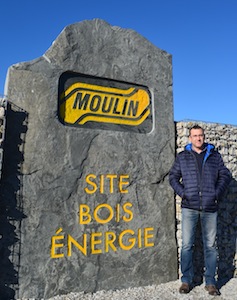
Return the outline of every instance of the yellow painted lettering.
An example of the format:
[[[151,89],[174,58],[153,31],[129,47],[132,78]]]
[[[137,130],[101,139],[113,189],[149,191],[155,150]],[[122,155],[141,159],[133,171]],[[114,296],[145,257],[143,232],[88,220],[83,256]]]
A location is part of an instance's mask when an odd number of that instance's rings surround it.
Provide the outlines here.
[[[113,174],[107,174],[106,176],[109,180],[110,178],[110,193],[113,193],[114,191],[114,179],[117,178],[117,175]]]
[[[113,210],[111,206],[105,203],[103,204],[101,204],[96,207],[94,211],[94,219],[99,223],[103,224],[108,223],[112,219],[114,214]],[[109,217],[108,215],[107,219],[103,219],[99,218],[98,213],[99,210],[101,209],[104,208],[108,209],[109,213]]]
[[[91,194],[95,193],[97,189],[97,184],[95,182],[91,181],[91,178],[95,179],[96,177],[96,175],[92,174],[90,174],[86,176],[86,182],[94,188],[90,189],[87,187],[84,189],[86,193]]]
[[[128,202],[124,204],[123,207],[124,212],[128,214],[128,217],[125,216],[124,215],[122,219],[126,222],[130,222],[133,218],[133,213],[132,211],[128,209],[128,207],[132,207],[132,204]]]
[[[104,193],[104,175],[101,175],[100,178],[100,192],[101,194]]]
[[[116,207],[116,222],[119,222],[120,220],[120,204],[117,204]]]
[[[129,245],[125,245],[123,242],[123,239],[124,235],[129,234],[134,235],[134,232],[135,231],[127,229],[129,230],[125,230],[120,233],[119,238],[119,244],[121,248],[121,249],[126,250],[130,250],[134,247],[136,240],[135,238],[128,238],[128,242],[130,243]]]
[[[51,258],[59,258],[64,257],[64,254],[62,253],[56,253],[56,248],[61,248],[65,245],[61,243],[59,244],[56,243],[56,240],[60,240],[64,239],[64,235],[59,235],[61,236],[53,236],[52,239],[51,244],[52,242],[51,251]],[[59,234],[62,230],[62,228],[59,228],[56,232],[56,234]]]
[[[99,238],[102,236],[102,232],[94,232],[92,233],[91,234],[91,253],[93,254],[97,254],[102,253],[102,250],[100,249],[96,249],[95,246],[100,244],[102,243],[101,239],[96,239]]]
[[[117,250],[117,249],[114,245],[115,239],[116,241],[116,236],[114,232],[105,232],[105,252],[108,252],[109,250],[109,246],[115,253]]]
[[[77,248],[86,256],[87,256],[87,235],[85,234],[83,234],[83,246],[81,245],[74,239],[69,235],[68,236],[68,255],[70,258],[72,251],[72,244]]]
[[[139,228],[138,231],[138,248],[141,248],[142,246],[142,241],[141,228]]]
[[[79,224],[87,224],[91,222],[91,216],[89,212],[90,212],[90,208],[89,206],[85,204],[81,204],[79,208]]]
[[[126,185],[130,184],[129,183],[129,181],[123,181],[123,179],[129,179],[129,175],[121,175],[119,179],[119,192],[122,193],[128,193],[128,190],[126,189],[123,190],[123,186]]]
[[[149,243],[148,240],[149,239],[154,237],[154,233],[149,234],[148,232],[150,231],[154,231],[154,228],[150,227],[151,228],[144,228],[144,246],[147,247],[153,247],[154,245],[154,243],[152,242]]]

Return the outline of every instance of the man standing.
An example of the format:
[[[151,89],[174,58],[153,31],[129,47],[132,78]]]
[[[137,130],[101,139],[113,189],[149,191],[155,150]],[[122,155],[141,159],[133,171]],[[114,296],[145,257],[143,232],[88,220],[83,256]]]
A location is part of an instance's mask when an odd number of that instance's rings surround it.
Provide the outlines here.
[[[204,248],[205,275],[205,289],[212,295],[221,295],[216,286],[215,273],[216,275],[217,252],[215,242],[216,241],[217,221],[218,200],[226,189],[231,179],[231,174],[224,164],[220,154],[212,144],[204,143],[205,137],[203,128],[198,125],[194,125],[189,131],[189,136],[190,144],[186,145],[185,150],[178,154],[169,174],[170,184],[174,190],[182,199],[181,208],[182,206],[182,239],[181,260],[182,284],[179,290],[180,293],[189,293],[191,288],[194,274],[193,269],[192,254],[196,228],[199,217],[201,223],[203,244]]]

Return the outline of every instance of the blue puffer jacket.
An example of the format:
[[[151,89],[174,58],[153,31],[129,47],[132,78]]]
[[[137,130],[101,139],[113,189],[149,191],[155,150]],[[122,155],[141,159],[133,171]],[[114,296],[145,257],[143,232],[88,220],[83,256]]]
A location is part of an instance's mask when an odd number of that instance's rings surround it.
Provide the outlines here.
[[[231,174],[224,164],[221,156],[219,152],[215,150],[215,147],[211,144],[205,144],[206,152],[203,163],[202,176],[200,176],[195,155],[191,150],[191,144],[188,144],[183,152],[178,154],[169,174],[169,178],[170,184],[174,190],[182,199],[182,207],[198,210],[203,210],[209,212],[215,212],[218,208],[218,201],[219,199],[226,189],[231,179]]]

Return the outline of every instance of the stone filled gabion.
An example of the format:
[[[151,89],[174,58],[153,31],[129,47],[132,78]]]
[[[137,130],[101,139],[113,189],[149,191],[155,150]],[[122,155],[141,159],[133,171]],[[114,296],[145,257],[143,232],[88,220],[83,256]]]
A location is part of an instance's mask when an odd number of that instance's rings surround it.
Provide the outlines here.
[[[237,126],[215,123],[211,123],[191,121],[182,121],[176,123],[176,153],[182,152],[186,144],[189,143],[188,137],[189,133],[189,128],[196,124],[197,124],[203,127],[205,131],[205,141],[214,144],[216,148],[222,156],[225,164],[231,172],[232,176],[232,180],[228,189],[219,204],[218,233],[218,239],[217,244],[219,251],[219,266],[218,276],[222,276],[222,280],[226,280],[233,276],[237,277],[237,196]],[[181,245],[181,211],[180,207],[181,201],[180,197],[176,195],[176,207],[177,229],[178,248],[180,252]],[[201,247],[201,242],[200,240],[196,243]],[[197,266],[200,262],[196,261]]]

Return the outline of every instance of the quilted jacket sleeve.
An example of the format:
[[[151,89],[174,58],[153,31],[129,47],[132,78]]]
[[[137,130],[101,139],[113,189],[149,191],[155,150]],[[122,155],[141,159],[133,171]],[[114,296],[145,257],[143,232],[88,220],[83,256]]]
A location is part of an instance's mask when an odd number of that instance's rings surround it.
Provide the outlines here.
[[[184,198],[184,187],[181,181],[182,176],[181,171],[179,156],[177,156],[173,165],[171,169],[170,168],[169,177],[169,181],[171,186],[174,190],[176,194],[177,194],[182,198]]]
[[[218,200],[222,195],[228,186],[231,180],[231,174],[227,167],[225,166],[222,158],[220,154],[218,153],[219,156],[218,161],[218,179],[216,185],[216,195]]]

